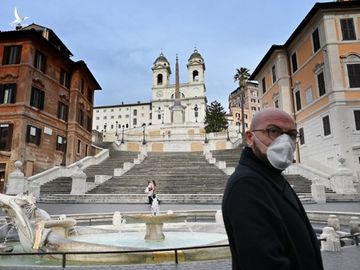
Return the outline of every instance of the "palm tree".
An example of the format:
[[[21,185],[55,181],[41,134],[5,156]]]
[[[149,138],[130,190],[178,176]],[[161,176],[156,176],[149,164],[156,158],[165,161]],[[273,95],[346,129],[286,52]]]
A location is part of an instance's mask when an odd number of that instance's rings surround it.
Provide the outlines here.
[[[244,67],[240,67],[240,69],[236,69],[236,72],[234,76],[234,82],[238,81],[239,83],[241,98],[241,113],[242,137],[242,142],[244,145],[245,141],[245,122],[244,113],[245,93],[245,87],[248,80],[250,76],[250,71],[249,69]]]

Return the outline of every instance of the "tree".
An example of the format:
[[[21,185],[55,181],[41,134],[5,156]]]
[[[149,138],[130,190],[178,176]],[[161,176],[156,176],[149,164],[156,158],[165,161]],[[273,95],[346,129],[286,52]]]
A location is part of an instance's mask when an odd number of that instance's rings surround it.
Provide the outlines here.
[[[236,69],[236,72],[234,76],[234,82],[238,81],[239,83],[241,98],[241,116],[242,136],[242,142],[245,143],[245,121],[244,114],[245,94],[245,87],[248,80],[250,76],[249,69],[248,69],[244,67],[239,68],[241,69]]]
[[[228,123],[226,119],[226,113],[220,103],[215,100],[211,104],[211,105],[207,107],[204,124],[205,122],[205,127],[206,133],[223,131],[223,130],[227,129],[228,125]]]

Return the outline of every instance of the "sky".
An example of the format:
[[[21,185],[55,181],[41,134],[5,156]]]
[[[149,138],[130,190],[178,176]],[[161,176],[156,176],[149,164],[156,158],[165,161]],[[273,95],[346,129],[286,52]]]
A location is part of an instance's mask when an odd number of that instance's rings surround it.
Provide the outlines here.
[[[0,0],[0,31],[15,30],[10,24],[14,19],[14,10],[16,6],[21,16],[30,17],[23,22],[23,26],[33,23],[52,29],[73,54],[72,61],[84,60],[102,88],[95,93],[94,106],[114,105],[123,103],[149,102],[151,98],[152,78],[152,64],[162,51],[171,65],[172,72],[170,83],[175,83],[175,60],[178,53],[180,69],[180,83],[187,83],[187,73],[186,64],[195,47],[204,59],[206,67],[205,75],[206,93],[209,104],[216,99],[228,110],[228,95],[238,87],[233,78],[237,68],[246,67],[252,72],[273,44],[283,45],[317,1],[311,0],[254,0],[250,1],[238,0],[83,0]]]

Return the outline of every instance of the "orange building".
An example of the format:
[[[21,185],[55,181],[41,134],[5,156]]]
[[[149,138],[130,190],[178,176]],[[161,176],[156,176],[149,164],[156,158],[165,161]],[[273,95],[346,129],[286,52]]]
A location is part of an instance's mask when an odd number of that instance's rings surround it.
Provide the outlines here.
[[[84,62],[70,60],[72,54],[52,30],[38,25],[33,24],[23,28],[19,27],[16,31],[0,32],[0,179],[0,192],[3,192],[8,174],[13,170],[14,161],[19,160],[23,162],[23,171],[27,177],[56,165],[73,163],[89,154],[91,150],[91,139],[93,104],[94,90],[100,90],[100,86]]]
[[[298,158],[300,162],[330,174],[334,173],[339,167],[350,169],[353,173],[354,185],[359,187],[360,171],[360,1],[338,1],[325,3],[316,3],[284,45],[273,45],[256,68],[250,78],[259,81],[259,88],[261,107],[279,107],[290,113],[296,121],[301,137],[299,144]]]
[[[245,87],[244,106],[244,115],[245,131],[250,127],[251,120],[253,116],[256,112],[260,110],[260,102],[258,96],[258,84],[255,82],[247,82]],[[238,88],[231,92],[228,99],[229,103],[229,107],[230,115],[232,116],[232,120],[236,125],[239,129],[239,134],[242,130],[241,125],[242,121],[241,110],[241,90],[239,86]]]

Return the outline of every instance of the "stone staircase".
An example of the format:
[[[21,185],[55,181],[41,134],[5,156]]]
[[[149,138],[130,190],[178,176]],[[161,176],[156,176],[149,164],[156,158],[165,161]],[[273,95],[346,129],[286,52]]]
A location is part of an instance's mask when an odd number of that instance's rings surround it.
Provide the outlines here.
[[[59,178],[46,184],[41,187],[41,200],[45,202],[96,202],[119,203],[142,203],[146,202],[146,196],[144,192],[148,180],[155,180],[157,183],[157,193],[162,201],[166,203],[221,203],[222,194],[227,180],[229,176],[219,169],[213,164],[209,164],[201,152],[165,152],[161,153],[148,153],[148,155],[142,163],[135,165],[121,176],[114,176],[102,184],[95,187],[83,195],[69,196],[71,189],[71,178]],[[117,151],[109,144],[100,147],[109,147],[110,153],[110,157],[99,165],[89,167],[84,172],[88,175],[87,182],[92,183],[95,175],[113,175],[114,168],[122,167],[122,163],[132,161],[137,157],[137,153]],[[311,181],[299,175],[285,175],[285,176],[296,192],[303,203],[312,203],[311,190]],[[229,150],[220,150],[211,152],[217,161],[226,161],[227,167],[236,167],[240,157],[241,147]],[[331,190],[325,189],[328,194],[334,193]]]
[[[232,167],[236,168],[239,162],[241,151],[241,147],[237,147],[237,148],[226,150],[217,150],[211,151],[213,157],[218,161],[225,161],[226,163],[226,167]]]
[[[84,172],[87,176],[87,183],[94,183],[95,175],[114,175],[114,168],[122,168],[125,161],[126,162],[132,162],[136,158],[138,154],[137,152],[117,151],[112,148],[111,144],[104,144],[99,147],[109,147],[109,158],[100,164],[91,166],[85,169]],[[72,185],[72,177],[62,177],[53,180],[45,184],[40,187],[40,197],[42,197],[53,194],[70,194]]]
[[[157,184],[157,194],[222,194],[228,177],[224,172],[207,162],[201,152],[167,152],[165,153],[149,153],[146,159],[140,164],[135,166],[122,176],[114,177],[103,184],[90,191],[89,194],[136,194],[143,193],[148,180],[155,180]]]
[[[311,186],[312,182],[308,179],[300,175],[293,174],[291,175],[284,175],[287,180],[296,192],[298,194],[310,193],[311,195]],[[327,188],[325,188],[325,192],[328,193],[335,193],[335,192]]]

